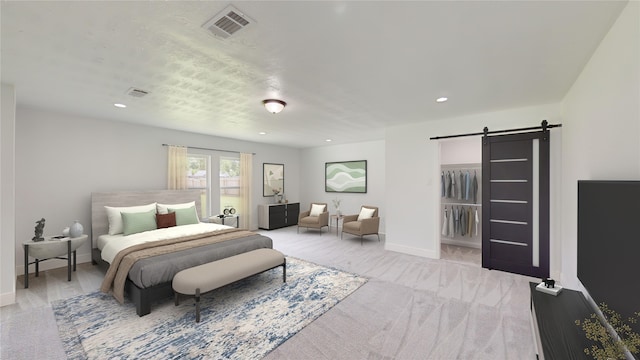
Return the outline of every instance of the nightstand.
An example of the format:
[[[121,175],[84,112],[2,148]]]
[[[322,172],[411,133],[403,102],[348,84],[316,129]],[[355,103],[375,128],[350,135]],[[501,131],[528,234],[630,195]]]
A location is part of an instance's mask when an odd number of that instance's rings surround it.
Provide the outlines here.
[[[239,215],[224,215],[224,217],[221,217],[217,215],[216,215],[209,217],[207,222],[220,224],[225,225],[225,219],[235,219],[235,227],[239,229]]]
[[[67,260],[68,274],[68,281],[71,281],[72,257],[73,255],[73,271],[76,271],[76,250],[88,239],[88,235],[83,235],[75,238],[71,238],[67,237],[59,239],[49,236],[43,241],[36,242],[32,241],[23,242],[24,254],[24,269],[25,273],[24,288],[28,288],[28,266],[35,263],[35,276],[39,277],[39,262],[51,259],[58,259]],[[35,261],[29,263],[29,256],[35,258]],[[63,257],[66,253],[67,257]]]

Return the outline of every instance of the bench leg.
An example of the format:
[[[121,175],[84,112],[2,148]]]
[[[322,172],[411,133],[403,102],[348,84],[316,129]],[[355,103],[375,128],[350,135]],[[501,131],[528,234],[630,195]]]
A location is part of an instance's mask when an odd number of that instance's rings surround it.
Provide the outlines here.
[[[283,268],[283,282],[287,283],[286,282],[286,257],[284,260],[283,266],[282,264]]]
[[[196,288],[195,296],[196,310],[196,322],[200,322],[200,289],[198,288]]]
[[[179,304],[179,296],[178,292],[175,292],[174,299],[175,306],[178,306]]]

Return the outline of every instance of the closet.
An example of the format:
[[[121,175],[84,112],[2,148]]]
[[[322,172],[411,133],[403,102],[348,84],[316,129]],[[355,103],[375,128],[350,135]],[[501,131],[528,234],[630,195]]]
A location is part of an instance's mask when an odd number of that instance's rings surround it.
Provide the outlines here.
[[[561,127],[561,124],[550,124],[544,119],[540,126],[503,130],[491,130],[485,127],[481,133],[473,133],[431,137],[430,140],[439,140],[440,147],[441,181],[441,258],[452,254],[447,244],[452,244],[460,253],[461,246],[481,249],[481,264],[483,268],[505,271],[540,278],[549,277],[550,239],[550,128]],[[472,170],[473,174],[473,189],[468,189]]]
[[[463,247],[480,249],[482,245],[482,148],[481,139],[477,137],[444,141],[440,141],[440,223],[441,244],[453,245]]]

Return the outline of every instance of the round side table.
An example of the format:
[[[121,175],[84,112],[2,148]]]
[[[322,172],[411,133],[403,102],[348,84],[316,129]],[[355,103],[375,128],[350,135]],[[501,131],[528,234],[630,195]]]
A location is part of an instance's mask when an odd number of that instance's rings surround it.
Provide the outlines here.
[[[76,250],[88,239],[88,235],[82,235],[75,238],[66,237],[59,239],[49,236],[45,237],[45,240],[37,242],[31,241],[23,242],[24,254],[24,269],[25,273],[24,288],[28,288],[28,269],[30,264],[35,264],[35,276],[39,277],[39,263],[46,260],[57,259],[67,260],[68,276],[68,281],[71,281],[72,257],[73,255],[73,271],[76,271]],[[29,256],[35,258],[35,261],[29,263]],[[66,253],[67,257],[63,257]]]

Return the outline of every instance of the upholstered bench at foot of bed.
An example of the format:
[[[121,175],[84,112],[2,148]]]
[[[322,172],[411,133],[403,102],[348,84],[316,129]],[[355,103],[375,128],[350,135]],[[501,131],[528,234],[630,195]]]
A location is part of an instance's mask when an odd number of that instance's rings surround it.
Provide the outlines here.
[[[196,308],[196,322],[200,322],[200,295],[223,286],[248,277],[283,265],[283,282],[286,282],[286,260],[283,254],[276,250],[264,248],[251,251],[212,262],[186,269],[179,272],[175,275],[172,282],[172,286],[175,293],[175,306],[179,305],[179,295],[191,295],[195,296]]]

